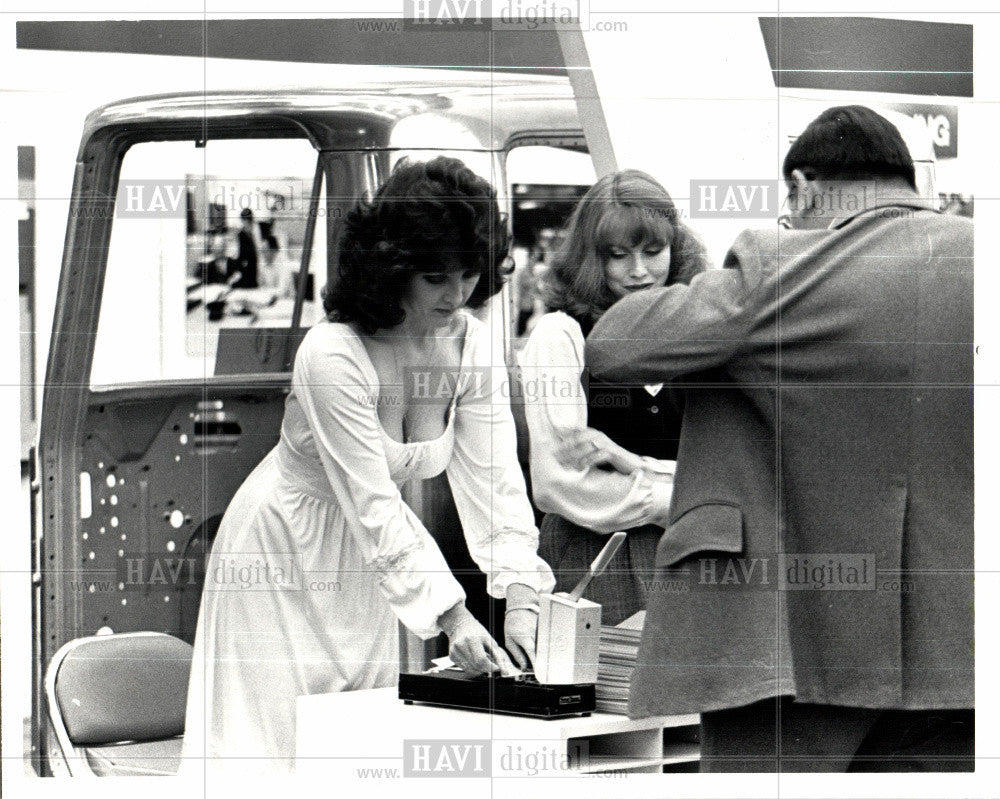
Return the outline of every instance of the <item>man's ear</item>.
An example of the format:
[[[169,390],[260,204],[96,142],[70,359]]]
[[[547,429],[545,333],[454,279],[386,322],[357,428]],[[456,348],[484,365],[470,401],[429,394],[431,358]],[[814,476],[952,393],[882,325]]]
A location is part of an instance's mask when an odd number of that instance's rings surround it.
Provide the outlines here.
[[[811,208],[814,194],[813,180],[807,177],[803,170],[799,169],[794,169],[791,174],[791,178],[795,188],[796,203],[800,212],[807,209]]]

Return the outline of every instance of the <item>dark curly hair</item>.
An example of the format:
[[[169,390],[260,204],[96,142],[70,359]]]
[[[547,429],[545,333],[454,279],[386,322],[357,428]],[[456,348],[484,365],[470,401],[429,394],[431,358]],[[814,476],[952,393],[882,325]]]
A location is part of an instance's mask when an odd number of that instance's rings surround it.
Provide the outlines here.
[[[637,170],[623,170],[605,176],[596,182],[581,199],[568,221],[563,245],[555,255],[544,280],[544,292],[547,305],[554,310],[562,310],[582,322],[592,325],[617,299],[608,286],[605,268],[614,248],[628,249],[644,243],[657,243],[671,248],[671,263],[666,284],[689,283],[694,276],[709,266],[704,244],[679,218],[679,212],[665,189],[647,173]]]
[[[413,274],[455,268],[478,270],[480,278],[466,305],[477,309],[501,289],[506,275],[513,271],[505,265],[510,245],[509,235],[498,205],[494,188],[457,159],[441,156],[426,162],[401,160],[370,202],[363,200],[347,215],[339,245],[339,262],[335,278],[323,291],[323,307],[330,321],[355,322],[368,334],[400,324],[406,318],[400,302]]]

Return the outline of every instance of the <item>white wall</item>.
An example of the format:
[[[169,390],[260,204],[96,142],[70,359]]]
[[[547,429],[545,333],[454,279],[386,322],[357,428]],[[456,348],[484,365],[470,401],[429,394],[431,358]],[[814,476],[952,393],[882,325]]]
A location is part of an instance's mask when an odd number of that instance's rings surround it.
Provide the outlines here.
[[[867,104],[877,108],[882,104],[906,102],[957,105],[961,113],[971,102],[961,98],[936,98],[878,93],[776,90],[756,13],[653,14],[621,12],[613,17],[628,24],[627,30],[612,32],[590,31],[584,37],[619,167],[644,169],[665,185],[684,215],[690,211],[690,180],[780,180],[781,162],[793,137],[824,108],[836,104]],[[703,235],[715,263],[720,263],[730,244],[744,227],[773,227],[779,212],[776,206],[770,219],[693,219],[692,226]],[[972,193],[972,187],[950,188],[967,171],[961,163],[950,163],[946,175],[950,190]],[[959,162],[975,163],[968,149],[960,148]],[[785,199],[783,191],[778,191],[777,206]],[[793,14],[795,10],[782,8],[781,13]]]

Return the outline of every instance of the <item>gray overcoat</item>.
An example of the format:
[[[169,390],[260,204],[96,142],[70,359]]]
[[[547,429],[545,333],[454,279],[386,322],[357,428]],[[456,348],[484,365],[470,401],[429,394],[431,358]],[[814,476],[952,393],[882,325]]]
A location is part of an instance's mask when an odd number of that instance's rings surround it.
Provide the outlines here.
[[[737,706],[780,694],[809,702],[873,708],[961,708],[973,706],[973,227],[970,220],[925,210],[915,201],[864,211],[823,231],[747,231],[735,242],[722,269],[704,273],[690,283],[631,295],[606,312],[587,340],[586,361],[593,374],[606,379],[656,381],[680,377],[687,393],[670,523],[660,542],[630,706],[631,716],[704,711]]]

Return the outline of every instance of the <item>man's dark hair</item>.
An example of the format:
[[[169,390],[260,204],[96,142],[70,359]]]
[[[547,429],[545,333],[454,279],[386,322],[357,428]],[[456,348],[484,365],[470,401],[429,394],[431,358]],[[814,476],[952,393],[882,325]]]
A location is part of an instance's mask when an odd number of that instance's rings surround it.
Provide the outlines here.
[[[906,145],[897,128],[885,118],[865,106],[854,105],[830,108],[813,120],[793,143],[784,161],[783,172],[786,181],[791,179],[792,170],[799,169],[810,179],[851,180],[882,178],[903,178],[911,188],[916,189],[914,165]]]
[[[511,269],[505,266],[510,244],[508,231],[499,209],[494,188],[457,159],[440,156],[428,162],[400,161],[370,202],[362,201],[347,215],[340,243],[337,275],[323,293],[324,309],[333,322],[355,322],[368,334],[400,324],[406,316],[400,303],[411,278],[419,272],[434,272],[455,267],[478,271],[481,277],[466,305],[477,309],[500,290]]]

